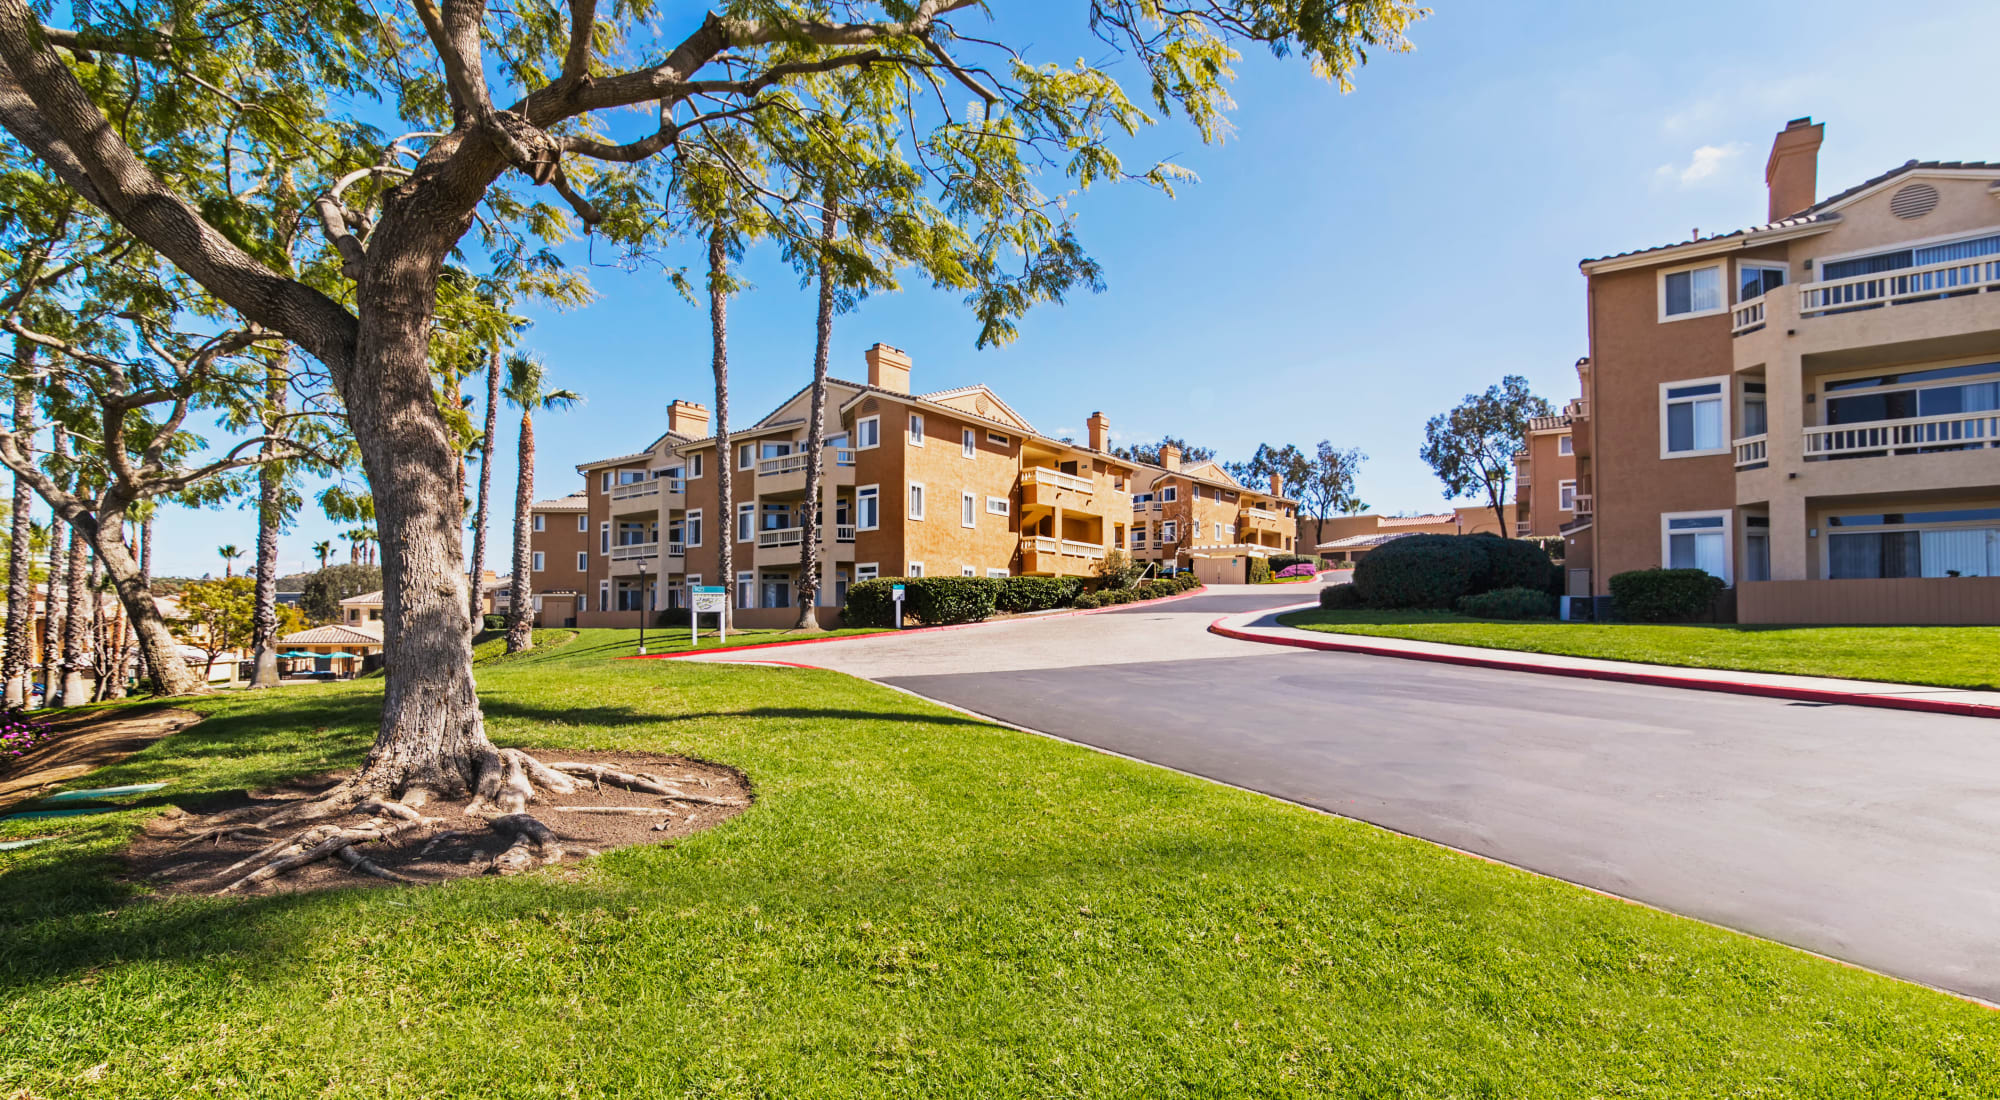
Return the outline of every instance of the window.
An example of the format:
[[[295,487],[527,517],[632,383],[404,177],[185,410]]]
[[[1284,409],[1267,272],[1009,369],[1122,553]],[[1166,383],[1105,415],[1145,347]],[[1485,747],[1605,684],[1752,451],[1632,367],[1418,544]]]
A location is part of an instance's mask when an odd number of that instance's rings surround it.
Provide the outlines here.
[[[577,572],[588,572],[588,567],[587,561],[588,557],[587,552],[579,551],[577,554]]]
[[[644,482],[648,478],[648,472],[642,469],[634,470],[618,470],[615,483],[620,486]]]
[[[532,571],[537,572],[544,571],[544,563],[545,559],[544,552],[535,550],[532,554]]]
[[[1717,263],[1708,265],[1663,272],[1660,278],[1660,320],[1665,321],[1714,314],[1724,310],[1722,266]]]
[[[688,512],[685,519],[685,530],[686,536],[685,543],[686,547],[700,547],[703,542],[703,513],[699,508]]]
[[[1559,437],[1558,442],[1558,454],[1561,456],[1569,456],[1573,454],[1573,437],[1567,434]]]
[[[995,497],[989,496],[984,499],[987,513],[994,515],[1005,516],[1009,514],[1010,501],[1004,497]]]
[[[1744,519],[1745,529],[1743,579],[1750,581],[1770,580],[1769,518],[1751,516]]]
[[[603,612],[609,609],[609,581],[600,581],[598,595],[598,611]]]
[[[577,518],[577,531],[580,533],[588,533],[588,519],[587,515],[579,515]]]
[[[969,564],[962,564],[960,577],[976,577],[976,572],[973,566]]]
[[[911,445],[920,447],[924,445],[924,418],[922,414],[912,412],[909,416],[909,441]]]
[[[1139,548],[1144,546],[1147,540],[1147,527],[1142,524],[1135,524],[1132,529],[1132,543],[1135,548]]]
[[[975,494],[968,492],[961,492],[961,526],[967,528],[972,528],[976,526],[977,505],[977,498]]]
[[[1161,488],[1157,491],[1156,496],[1158,501],[1164,503],[1169,503],[1177,501],[1177,486],[1169,485]]]
[[[1214,538],[1217,543],[1222,543],[1224,540],[1223,525],[1218,521],[1213,524]]]
[[[758,456],[761,460],[785,456],[793,453],[793,444],[789,441],[779,441],[760,444]]]
[[[996,446],[1005,447],[1010,444],[1010,437],[1006,434],[990,431],[986,433],[986,439],[988,443]]]
[[[877,563],[858,563],[855,568],[856,582],[878,579],[879,575],[879,568]]]
[[[536,532],[542,532],[546,530],[545,515],[538,513],[533,516],[532,528]]]
[[[925,567],[923,562],[917,561],[912,561],[908,563],[906,575],[912,578],[922,578],[925,574]]]
[[[1667,568],[1704,570],[1728,583],[1731,579],[1729,567],[1729,512],[1712,513],[1671,513],[1662,515],[1663,561]]]
[[[879,417],[868,417],[857,420],[855,433],[856,441],[856,449],[871,449],[879,446]]]
[[[738,572],[736,583],[736,607],[740,609],[749,609],[755,607],[755,572]]]
[[[754,502],[748,502],[738,505],[736,537],[737,541],[747,541],[753,538],[756,506]]]
[[[620,585],[616,591],[616,610],[623,612],[644,610],[645,605],[644,590],[638,587],[630,585]]]
[[[600,523],[600,553],[609,555],[610,551],[610,524],[607,520]]]
[[[601,477],[601,492],[609,493],[612,483],[612,473],[607,470],[602,472]]]
[[[924,484],[912,481],[909,486],[909,493],[908,520],[920,521],[925,518],[924,497]]]
[[[696,479],[703,477],[703,454],[697,453],[688,456],[687,465],[687,478]]]
[[[2000,508],[1974,508],[1919,512],[1832,516],[1827,519],[1827,576],[1837,579],[1864,578],[2000,576]]]
[[[737,470],[747,470],[752,467],[754,459],[754,444],[738,444],[737,449]]]
[[[968,459],[976,458],[977,444],[975,431],[969,427],[962,429],[962,456]]]
[[[1721,453],[1729,450],[1726,408],[1722,394],[1729,379],[1719,378],[1677,383],[1661,383],[1661,427],[1662,457]]]
[[[1558,506],[1560,511],[1569,512],[1574,511],[1574,503],[1576,484],[1576,480],[1559,480],[1558,485]]]
[[[857,488],[855,496],[857,530],[874,530],[879,528],[879,487],[870,485]]]
[[[1738,262],[1738,287],[1737,302],[1742,303],[1757,299],[1786,285],[1787,266],[1777,263],[1753,262]]]
[[[575,600],[575,610],[578,612],[583,612],[587,610],[587,597],[583,595],[578,595]]]
[[[544,596],[536,595],[533,599],[533,608],[536,614],[542,613],[544,609]]]
[[[1765,435],[1768,428],[1765,384],[1760,382],[1743,382],[1742,387],[1740,431],[1743,438]]]
[[[1169,520],[1162,523],[1160,531],[1160,542],[1164,544],[1176,541],[1176,521]]]
[[[2000,369],[2000,362],[1987,361],[1959,365],[1830,380],[1824,383],[1822,399],[1826,424],[1834,425],[1991,411],[2000,406],[2000,381],[1992,378]],[[1958,380],[1985,376],[1979,382]]]

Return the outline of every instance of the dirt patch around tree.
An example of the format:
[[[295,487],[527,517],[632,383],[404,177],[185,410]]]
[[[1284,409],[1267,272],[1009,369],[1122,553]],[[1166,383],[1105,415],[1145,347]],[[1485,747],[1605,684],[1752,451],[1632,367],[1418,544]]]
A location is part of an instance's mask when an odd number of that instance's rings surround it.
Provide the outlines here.
[[[538,864],[563,866],[618,847],[667,843],[722,823],[749,807],[754,795],[747,777],[730,767],[676,756],[541,749],[532,756],[554,769],[576,764],[577,789],[566,793],[542,792],[525,809],[554,835]],[[353,845],[351,849],[370,868],[349,859],[319,859],[234,891],[254,895],[305,892],[348,887],[422,885],[491,872],[519,838],[490,824],[488,816],[468,814],[462,801],[421,806],[425,821],[386,840]],[[243,792],[169,811],[151,820],[126,853],[130,880],[163,895],[212,894],[236,880],[281,838],[280,833],[225,832],[190,841],[202,817],[249,810],[251,821],[332,789],[345,775],[331,774],[299,780],[264,791]],[[679,793],[672,798],[588,776],[591,765],[641,776]],[[363,808],[322,822],[330,827],[365,827],[373,812]]]
[[[47,720],[32,712],[28,717],[46,722],[57,734],[0,769],[0,813],[38,798],[54,787],[131,756],[163,737],[198,723],[202,717],[190,711],[173,708],[135,710],[127,708],[56,716]]]

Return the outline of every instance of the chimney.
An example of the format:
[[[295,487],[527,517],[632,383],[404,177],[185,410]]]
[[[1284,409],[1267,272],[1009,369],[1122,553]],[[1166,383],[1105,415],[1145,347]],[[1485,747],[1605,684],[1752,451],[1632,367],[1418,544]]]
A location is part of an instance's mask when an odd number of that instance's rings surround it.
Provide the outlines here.
[[[1823,139],[1824,124],[1814,124],[1809,116],[1792,120],[1776,136],[1767,162],[1766,173],[1769,221],[1775,222],[1799,213],[1814,204],[1816,197],[1817,154]]]
[[[1087,422],[1089,446],[1091,450],[1107,454],[1109,450],[1108,430],[1109,426],[1108,419],[1100,410],[1092,413]]]
[[[681,400],[675,400],[668,406],[668,431],[686,438],[702,438],[707,437],[710,414],[705,406]]]
[[[1180,471],[1182,454],[1178,445],[1167,443],[1160,446],[1158,455],[1160,467],[1170,471]]]
[[[1282,497],[1283,493],[1283,481],[1281,476],[1274,471],[1270,476],[1269,484],[1270,490],[1270,494],[1274,497]]]
[[[878,342],[864,353],[868,368],[868,385],[901,394],[910,394],[909,380],[912,360],[905,352],[885,344]]]

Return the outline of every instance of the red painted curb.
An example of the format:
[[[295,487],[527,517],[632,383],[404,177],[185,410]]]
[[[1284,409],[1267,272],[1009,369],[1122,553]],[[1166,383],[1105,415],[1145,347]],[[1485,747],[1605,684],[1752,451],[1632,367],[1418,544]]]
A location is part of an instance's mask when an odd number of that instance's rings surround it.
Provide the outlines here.
[[[1375,645],[1314,638],[1259,635],[1223,626],[1224,620],[1235,616],[1223,616],[1212,622],[1207,630],[1221,636],[1259,643],[1323,651],[1346,652],[1464,666],[1596,680],[1707,691],[1841,705],[1853,705],[1994,719],[2000,717],[2000,706],[1839,691],[1596,668],[1549,666],[1498,658],[1410,651]]]
[[[875,638],[891,634],[906,636],[913,634],[959,630],[991,625],[998,622],[1042,621],[1122,610],[1139,605],[1154,606],[1194,597],[1206,592],[1208,586],[1202,585],[1190,591],[1158,599],[1091,609],[1079,609],[1034,616],[1030,619],[987,620],[979,622],[912,628],[899,631],[886,630],[870,634],[844,635],[826,638],[809,638],[661,654],[631,655],[615,658],[619,660],[653,660],[676,659],[716,653],[745,652],[764,649],[826,644]],[[786,664],[774,661],[765,663]],[[807,668],[818,666],[798,665]]]

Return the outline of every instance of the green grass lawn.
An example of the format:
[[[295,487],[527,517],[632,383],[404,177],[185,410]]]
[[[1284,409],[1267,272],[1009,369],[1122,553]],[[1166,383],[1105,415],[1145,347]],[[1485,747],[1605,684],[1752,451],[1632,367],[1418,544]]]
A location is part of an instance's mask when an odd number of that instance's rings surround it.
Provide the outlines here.
[[[640,630],[603,628],[545,628],[534,631],[535,648],[521,654],[506,655],[504,633],[481,634],[474,642],[475,663],[483,666],[500,662],[603,659],[637,655],[641,636]],[[881,633],[884,628],[850,628],[827,630],[817,634],[800,634],[778,629],[730,630],[726,643],[719,641],[712,624],[702,630],[699,647],[690,645],[688,628],[646,629],[643,637],[648,655],[688,652],[694,647],[704,651],[744,646]]]
[[[1824,676],[1979,689],[2000,689],[2000,627],[1768,627],[1764,626],[1611,624],[1479,620],[1448,612],[1343,610],[1305,610],[1279,616],[1279,623],[1309,630],[1688,667]]]
[[[678,752],[740,766],[756,783],[757,805],[711,832],[515,879],[243,899],[136,900],[115,878],[120,845],[159,798],[141,797],[133,812],[47,824],[60,841],[0,854],[0,1095],[73,1098],[1066,1097],[1990,1097],[2000,1090],[2000,1015],[1928,991],[1257,796],[975,720],[832,672],[605,660],[586,630],[568,645],[480,670],[489,730],[502,744]],[[178,800],[356,763],[371,733],[380,684],[351,681],[199,700],[208,720],[90,778],[90,785],[166,780]]]

